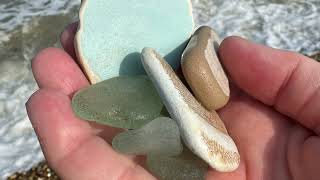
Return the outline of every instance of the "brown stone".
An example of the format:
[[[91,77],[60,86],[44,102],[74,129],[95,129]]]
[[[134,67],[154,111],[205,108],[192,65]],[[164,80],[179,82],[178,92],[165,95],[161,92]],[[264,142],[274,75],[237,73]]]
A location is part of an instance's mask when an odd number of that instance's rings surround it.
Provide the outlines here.
[[[217,51],[220,44],[220,41],[216,33],[209,27],[203,26],[198,29],[191,38],[182,56],[182,61],[181,61],[183,73],[188,83],[197,99],[201,102],[201,104],[209,110],[214,110],[218,109],[222,107],[228,102],[230,94],[229,83],[225,73],[217,55]]]

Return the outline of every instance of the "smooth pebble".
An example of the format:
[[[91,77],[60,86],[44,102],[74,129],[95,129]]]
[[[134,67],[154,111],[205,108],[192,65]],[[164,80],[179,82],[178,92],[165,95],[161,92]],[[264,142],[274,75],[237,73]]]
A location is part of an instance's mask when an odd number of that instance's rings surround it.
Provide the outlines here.
[[[217,53],[220,44],[220,40],[218,36],[210,27],[206,26],[202,26],[194,33],[189,42],[188,45],[183,54],[181,64],[183,73],[185,78],[192,90],[195,96],[200,103],[209,110],[214,110],[219,109],[226,105],[229,99],[230,94],[229,83],[228,79],[220,62]]]

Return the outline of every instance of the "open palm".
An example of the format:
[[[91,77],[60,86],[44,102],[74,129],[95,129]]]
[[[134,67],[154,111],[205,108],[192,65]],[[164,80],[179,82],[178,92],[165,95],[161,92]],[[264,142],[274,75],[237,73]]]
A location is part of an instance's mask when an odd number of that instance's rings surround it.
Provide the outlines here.
[[[224,40],[219,49],[220,58],[230,76],[232,97],[228,105],[218,112],[237,145],[241,155],[241,166],[233,173],[220,173],[210,169],[207,175],[207,179],[228,180],[256,180],[260,179],[271,180],[284,180],[288,179],[305,180],[320,179],[320,71],[320,64],[306,57],[292,52],[277,50],[252,43],[246,40],[235,37],[229,37]],[[71,97],[78,90],[90,84],[75,61],[75,54],[73,44],[73,40],[76,29],[76,24],[71,24],[61,36],[61,41],[65,51],[54,48],[45,49],[36,56],[32,63],[33,72],[40,89],[29,100],[27,104],[28,114],[40,141],[42,149],[47,160],[60,177],[70,180],[127,179],[133,180],[154,179],[143,167],[143,163],[139,157],[121,155],[114,151],[110,145],[113,136],[118,133],[119,129],[96,125],[76,118],[71,109]]]

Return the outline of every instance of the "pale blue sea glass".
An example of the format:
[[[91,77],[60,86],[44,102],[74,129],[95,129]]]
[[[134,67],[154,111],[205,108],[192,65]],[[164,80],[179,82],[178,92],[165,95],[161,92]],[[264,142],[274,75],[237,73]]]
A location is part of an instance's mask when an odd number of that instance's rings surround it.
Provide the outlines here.
[[[144,70],[140,61],[140,52],[145,47],[152,47],[158,51],[175,69],[178,67],[181,56],[187,42],[193,31],[194,27],[191,4],[190,0],[83,0],[80,12],[80,28],[77,34],[76,39],[77,55],[90,81],[94,83],[120,75],[131,75],[144,74]]]
[[[180,137],[179,129],[175,121],[169,118],[165,117],[160,117],[155,119],[139,129],[131,130],[121,133],[114,137],[112,143],[113,148],[117,151],[125,154],[138,155],[161,155],[170,156],[179,155],[182,151],[183,148]]]
[[[206,163],[190,151],[188,148],[184,147],[183,149],[183,153],[177,156],[170,156],[148,155],[147,158],[147,166],[150,172],[160,180],[204,180],[207,172],[208,166]]]
[[[112,78],[90,86],[77,92],[72,99],[72,107],[75,114],[79,117],[83,119],[115,127],[129,129],[134,129],[139,128],[146,124],[155,118],[162,116],[163,104],[153,85],[147,76],[142,75],[140,76],[132,76],[128,77],[124,76]]]

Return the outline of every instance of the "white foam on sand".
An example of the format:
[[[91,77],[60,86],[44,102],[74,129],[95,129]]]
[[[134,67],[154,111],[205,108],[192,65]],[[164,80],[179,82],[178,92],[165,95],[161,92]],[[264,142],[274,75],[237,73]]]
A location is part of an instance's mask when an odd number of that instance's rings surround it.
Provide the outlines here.
[[[204,24],[212,26],[222,38],[231,35],[237,35],[277,48],[281,48],[305,53],[309,54],[320,49],[320,1],[316,0],[262,0],[258,1],[254,0],[192,0],[194,8],[195,20],[198,24]],[[0,61],[0,179],[14,172],[28,169],[43,159],[40,147],[26,114],[24,105],[28,98],[37,88],[29,69],[28,62],[23,63],[6,59]],[[0,2],[0,22],[5,18],[12,18],[1,25],[0,30],[0,44],[9,39],[11,30],[27,21],[31,16],[42,16],[68,12],[75,4],[79,4],[81,0],[70,0],[50,1],[44,0],[30,1],[26,0],[22,3],[17,3],[17,0]],[[31,59],[28,54],[33,54],[37,52],[30,52],[22,55],[27,59]]]
[[[30,69],[30,62],[33,55],[37,52],[30,52],[35,50],[23,41],[15,43],[12,48],[20,49],[16,52],[12,53],[14,50],[10,49],[11,52],[7,52],[1,51],[1,46],[5,46],[5,43],[13,38],[15,33],[22,33],[22,39],[24,34],[30,31],[28,23],[31,19],[37,16],[44,16],[68,13],[71,8],[80,3],[80,0],[67,0],[53,1],[41,0],[33,1],[9,0],[0,2],[0,57],[2,57],[0,60],[0,179],[4,179],[9,175],[17,171],[25,171],[44,159],[39,143],[28,118],[25,108],[25,104],[30,95],[37,90],[37,86],[32,76]]]
[[[258,0],[239,0],[235,1],[231,0],[193,0],[199,4],[194,6],[198,10],[205,10],[209,13],[205,14],[196,14],[198,23],[203,23],[211,26],[218,32],[221,37],[236,35],[276,48],[285,49],[310,54],[320,50],[320,0]],[[198,2],[203,2],[205,1],[210,5],[205,5]]]

